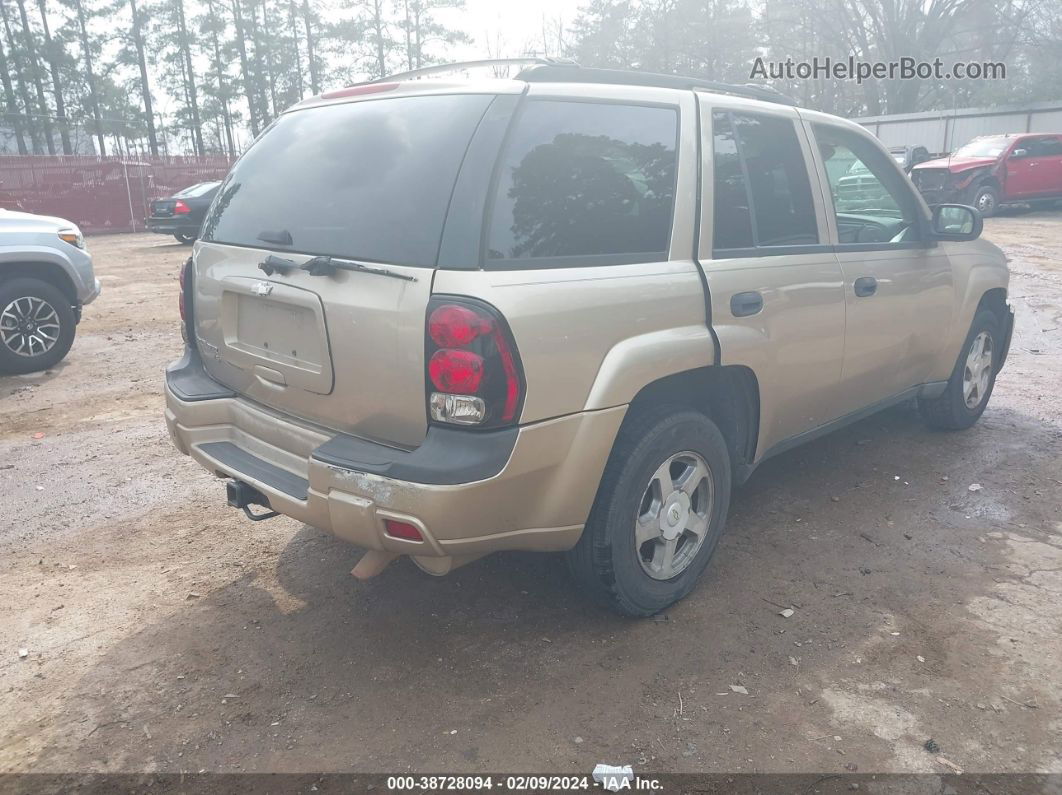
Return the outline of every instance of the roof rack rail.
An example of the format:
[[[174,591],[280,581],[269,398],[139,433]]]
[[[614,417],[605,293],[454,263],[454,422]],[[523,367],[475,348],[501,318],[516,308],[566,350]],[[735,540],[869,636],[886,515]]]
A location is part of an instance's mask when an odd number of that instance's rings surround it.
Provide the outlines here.
[[[486,59],[435,65],[390,75],[370,81],[372,83],[390,82],[425,77],[431,75],[476,68],[532,65],[547,66],[576,65],[572,60],[537,57]]]
[[[645,86],[680,89],[700,89],[713,92],[787,105],[797,105],[795,100],[768,86],[738,85],[712,81],[694,77],[628,70],[585,68],[573,63],[552,62],[534,64],[519,73],[516,79],[532,82],[580,82],[589,83]]]

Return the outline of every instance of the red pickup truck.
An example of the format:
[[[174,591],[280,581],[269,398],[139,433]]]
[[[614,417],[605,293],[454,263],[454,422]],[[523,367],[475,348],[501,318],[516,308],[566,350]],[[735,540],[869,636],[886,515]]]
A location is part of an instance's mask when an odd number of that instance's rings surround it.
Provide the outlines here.
[[[953,202],[976,206],[984,216],[991,216],[1001,205],[1013,203],[1051,203],[1062,198],[1062,134],[1009,134],[975,138],[948,157],[928,161],[915,166],[911,172],[912,181],[930,204]]]

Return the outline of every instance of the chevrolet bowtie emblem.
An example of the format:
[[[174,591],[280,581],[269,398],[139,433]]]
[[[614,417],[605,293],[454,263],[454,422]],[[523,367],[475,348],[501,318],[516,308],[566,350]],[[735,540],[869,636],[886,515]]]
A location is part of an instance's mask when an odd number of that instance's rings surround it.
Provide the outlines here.
[[[273,286],[271,283],[263,282],[256,282],[253,289],[256,296],[267,296],[273,291]]]

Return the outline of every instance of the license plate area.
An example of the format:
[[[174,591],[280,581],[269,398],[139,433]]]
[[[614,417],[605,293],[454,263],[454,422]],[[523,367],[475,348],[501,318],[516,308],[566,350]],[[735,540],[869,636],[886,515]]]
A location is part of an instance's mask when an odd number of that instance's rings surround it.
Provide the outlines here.
[[[295,388],[318,394],[329,394],[334,384],[328,336],[320,299],[314,292],[275,282],[231,277],[222,281],[221,307],[222,343],[220,354],[225,361],[256,376],[264,388],[271,390]]]

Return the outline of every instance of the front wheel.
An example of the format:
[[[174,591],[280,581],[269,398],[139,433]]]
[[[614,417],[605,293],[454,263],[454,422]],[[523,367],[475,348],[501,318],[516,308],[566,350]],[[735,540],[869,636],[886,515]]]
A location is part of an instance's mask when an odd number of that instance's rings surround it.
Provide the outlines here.
[[[918,399],[919,413],[930,427],[947,430],[961,430],[971,427],[983,413],[993,390],[1002,352],[1003,336],[999,319],[991,310],[982,309],[977,313],[944,393],[934,399]]]
[[[974,190],[971,204],[980,211],[983,217],[991,217],[998,211],[999,205],[999,191],[992,185],[982,185]]]
[[[702,413],[675,406],[643,410],[625,421],[606,467],[593,508],[578,544],[568,554],[568,566],[576,581],[595,598],[620,613],[631,616],[651,616],[678,601],[691,591],[714,553],[725,522],[731,490],[731,465],[726,443],[717,427]]]
[[[17,278],[0,285],[0,372],[21,374],[45,370],[56,364],[67,354],[74,340],[76,320],[70,300],[54,285],[32,278]]]

